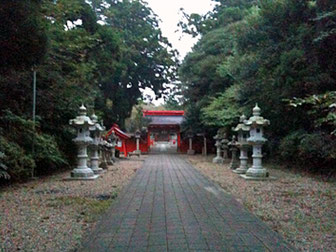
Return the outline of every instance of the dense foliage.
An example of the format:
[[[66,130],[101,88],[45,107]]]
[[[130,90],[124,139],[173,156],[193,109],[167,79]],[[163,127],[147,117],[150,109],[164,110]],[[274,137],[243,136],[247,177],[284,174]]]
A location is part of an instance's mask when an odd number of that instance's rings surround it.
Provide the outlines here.
[[[180,69],[180,74],[187,107],[193,107],[187,111],[191,119],[186,121],[190,126],[201,121],[202,128],[215,128],[224,127],[228,130],[236,124],[241,112],[250,117],[252,108],[257,101],[262,110],[262,115],[271,121],[271,126],[267,129],[268,149],[273,152],[273,156],[279,156],[285,160],[297,163],[313,169],[334,168],[336,159],[335,153],[336,147],[334,136],[335,124],[335,109],[336,53],[335,49],[336,37],[336,1],[281,0],[251,1],[217,0],[218,4],[212,12],[204,16],[190,15],[180,25],[185,32],[195,35],[201,35],[200,40],[185,59]],[[195,106],[201,109],[195,110]]]
[[[122,128],[126,118],[131,115],[132,107],[142,99],[141,89],[151,88],[159,98],[165,90],[165,84],[175,80],[176,53],[162,34],[158,26],[157,18],[150,8],[141,0],[94,0],[90,1],[80,0],[33,0],[15,1],[10,0],[0,3],[1,34],[0,39],[0,119],[0,173],[2,177],[8,173],[12,179],[21,179],[30,176],[34,170],[37,176],[72,164],[74,160],[75,148],[71,140],[74,136],[74,132],[68,125],[69,120],[77,115],[78,108],[82,102],[88,107],[90,114],[93,110],[103,119],[106,126],[110,127],[112,123],[118,123]],[[31,121],[33,69],[37,71],[37,120],[36,125]]]

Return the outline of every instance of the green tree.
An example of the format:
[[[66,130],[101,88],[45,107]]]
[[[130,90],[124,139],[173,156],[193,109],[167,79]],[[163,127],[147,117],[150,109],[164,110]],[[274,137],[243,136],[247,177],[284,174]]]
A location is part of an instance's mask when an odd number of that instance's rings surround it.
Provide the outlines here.
[[[45,33],[45,21],[43,20],[43,16],[41,12],[41,1],[37,0],[23,0],[21,1],[11,0],[0,2],[0,73],[4,74],[9,71],[18,70],[29,69],[38,64],[41,60],[46,51],[47,43],[47,37]]]

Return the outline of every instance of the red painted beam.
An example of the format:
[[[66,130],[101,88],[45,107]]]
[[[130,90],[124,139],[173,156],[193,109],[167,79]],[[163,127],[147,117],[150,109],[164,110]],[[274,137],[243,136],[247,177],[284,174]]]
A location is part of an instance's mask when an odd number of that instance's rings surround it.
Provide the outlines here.
[[[156,111],[144,110],[143,112],[143,116],[148,116],[152,115],[161,116],[183,116],[185,112],[183,111]]]

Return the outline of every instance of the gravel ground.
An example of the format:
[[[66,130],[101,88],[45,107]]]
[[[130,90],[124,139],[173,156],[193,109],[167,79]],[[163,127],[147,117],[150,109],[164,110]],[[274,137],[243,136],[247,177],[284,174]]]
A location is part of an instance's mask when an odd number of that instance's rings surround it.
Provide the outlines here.
[[[63,178],[68,177],[70,172],[63,173],[22,184],[11,186],[0,190],[0,251],[15,251],[19,250],[28,251],[72,251],[77,247],[83,238],[94,226],[99,217],[113,202],[121,188],[126,184],[135,173],[142,166],[144,157],[140,159],[136,157],[132,157],[127,160],[121,160],[114,165],[109,167],[108,171],[99,179],[92,181],[64,181]]]
[[[274,230],[284,236],[287,241],[300,250],[305,251],[336,251],[336,181],[326,182],[319,178],[299,172],[292,171],[273,165],[274,166],[264,165],[268,168],[270,175],[278,178],[274,181],[246,181],[231,171],[228,167],[228,161],[223,165],[213,164],[211,161],[214,156],[205,158],[201,156],[185,156],[195,167],[212,180],[216,182],[227,192],[231,194],[247,208],[266,223]]]

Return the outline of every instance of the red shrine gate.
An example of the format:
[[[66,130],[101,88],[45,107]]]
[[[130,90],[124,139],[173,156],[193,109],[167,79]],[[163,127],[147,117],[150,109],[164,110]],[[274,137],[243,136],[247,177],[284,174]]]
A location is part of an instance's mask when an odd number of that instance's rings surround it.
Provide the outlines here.
[[[144,110],[143,113],[144,118],[148,119],[149,121],[147,136],[147,145],[149,150],[155,148],[159,144],[163,144],[167,145],[170,149],[174,149],[177,151],[181,149],[181,142],[180,127],[183,120],[184,115],[184,111],[152,111]]]

